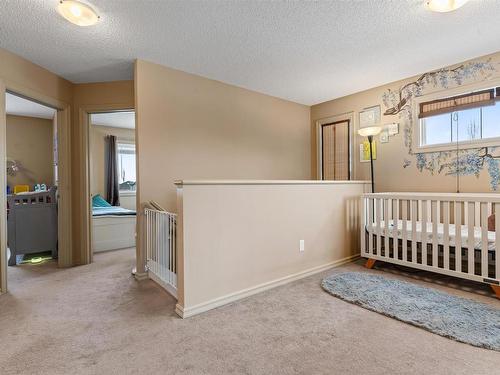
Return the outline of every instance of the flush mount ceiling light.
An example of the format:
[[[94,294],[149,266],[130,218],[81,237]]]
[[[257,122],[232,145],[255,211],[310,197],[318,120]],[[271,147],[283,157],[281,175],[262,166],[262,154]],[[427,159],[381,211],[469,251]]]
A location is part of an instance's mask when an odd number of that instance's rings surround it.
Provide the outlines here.
[[[64,18],[73,23],[80,26],[90,26],[95,24],[100,18],[94,10],[88,5],[79,1],[75,0],[61,0],[58,6],[58,11]]]
[[[468,0],[427,0],[426,3],[427,7],[432,11],[439,12],[449,12],[457,9],[463,6]]]

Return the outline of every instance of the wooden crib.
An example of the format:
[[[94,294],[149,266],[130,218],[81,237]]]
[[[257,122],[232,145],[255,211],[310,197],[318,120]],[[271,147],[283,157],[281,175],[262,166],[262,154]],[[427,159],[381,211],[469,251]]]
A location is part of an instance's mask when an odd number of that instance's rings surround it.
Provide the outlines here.
[[[363,195],[361,205],[361,256],[368,258],[367,267],[371,268],[377,260],[490,284],[499,299],[500,297],[500,263],[497,251],[500,247],[500,194],[454,194],[432,193],[376,193]],[[495,220],[495,211],[499,217]]]

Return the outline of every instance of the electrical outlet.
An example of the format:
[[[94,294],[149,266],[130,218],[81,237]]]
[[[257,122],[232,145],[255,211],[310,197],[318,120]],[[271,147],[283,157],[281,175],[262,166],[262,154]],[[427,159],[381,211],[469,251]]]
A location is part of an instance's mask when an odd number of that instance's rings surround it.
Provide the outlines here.
[[[304,240],[300,240],[299,243],[299,250],[300,252],[304,252],[305,250],[305,242]]]

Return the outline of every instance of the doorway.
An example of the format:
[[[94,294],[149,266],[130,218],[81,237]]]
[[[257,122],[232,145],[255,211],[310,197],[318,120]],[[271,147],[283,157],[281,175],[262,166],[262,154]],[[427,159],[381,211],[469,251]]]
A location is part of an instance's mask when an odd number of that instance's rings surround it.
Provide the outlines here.
[[[0,224],[2,228],[1,238],[0,279],[1,292],[7,292],[8,275],[22,268],[33,267],[50,262],[49,268],[71,266],[71,231],[69,177],[69,108],[61,103],[48,104],[2,87],[2,119],[0,127],[4,140],[0,152],[6,162],[2,170],[2,187]]]
[[[88,130],[89,166],[90,218],[90,245],[91,257],[100,252],[114,251],[135,248],[136,244],[136,154],[135,129],[135,112],[131,110],[90,113]]]

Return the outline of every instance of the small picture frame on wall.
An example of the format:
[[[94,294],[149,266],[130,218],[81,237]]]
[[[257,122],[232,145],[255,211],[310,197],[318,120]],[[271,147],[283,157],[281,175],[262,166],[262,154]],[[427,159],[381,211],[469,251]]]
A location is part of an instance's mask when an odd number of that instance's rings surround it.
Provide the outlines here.
[[[360,144],[359,153],[360,151],[360,162],[370,162],[370,145],[368,141],[364,141],[364,142]],[[373,142],[372,144],[373,160],[376,160],[377,157],[376,142]]]
[[[389,133],[387,129],[386,129],[382,131],[379,136],[380,143],[388,143],[389,141]]]
[[[388,136],[393,136],[399,134],[399,123],[390,123],[385,125],[384,126],[388,132]]]
[[[373,126],[379,124],[380,124],[381,113],[380,106],[381,105],[376,105],[378,106],[373,106],[365,109],[359,113],[359,126],[360,128]]]

